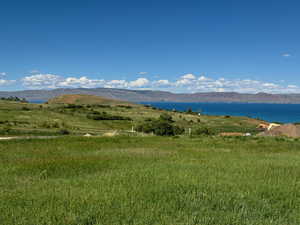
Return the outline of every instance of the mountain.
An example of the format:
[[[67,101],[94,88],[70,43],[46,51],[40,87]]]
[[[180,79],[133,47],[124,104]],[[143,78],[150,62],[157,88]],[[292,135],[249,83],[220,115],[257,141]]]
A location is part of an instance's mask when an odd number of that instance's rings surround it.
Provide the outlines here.
[[[223,102],[230,103],[234,102],[257,103],[300,103],[300,94],[271,94],[265,93],[247,94],[232,92],[220,92],[198,93],[194,93],[190,94],[186,93],[174,93],[163,91],[141,90],[114,89],[110,88],[94,88],[92,89],[80,88],[74,89],[65,89],[43,90],[29,90],[9,92],[0,91],[0,97],[18,96],[19,97],[25,98],[30,101],[42,100],[46,101],[57,96],[69,94],[81,94],[94,95],[108,98],[134,102]]]

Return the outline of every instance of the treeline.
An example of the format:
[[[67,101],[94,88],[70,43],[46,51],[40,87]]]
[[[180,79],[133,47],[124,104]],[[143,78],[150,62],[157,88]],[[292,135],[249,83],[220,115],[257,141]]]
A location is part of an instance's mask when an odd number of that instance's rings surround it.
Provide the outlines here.
[[[133,120],[129,117],[127,117],[116,115],[112,115],[105,112],[102,112],[95,111],[88,113],[87,116],[88,119],[97,120],[126,120],[130,121]]]
[[[24,98],[20,98],[16,96],[10,96],[8,97],[1,97],[0,100],[7,101],[12,101],[17,102],[28,103],[28,101]]]

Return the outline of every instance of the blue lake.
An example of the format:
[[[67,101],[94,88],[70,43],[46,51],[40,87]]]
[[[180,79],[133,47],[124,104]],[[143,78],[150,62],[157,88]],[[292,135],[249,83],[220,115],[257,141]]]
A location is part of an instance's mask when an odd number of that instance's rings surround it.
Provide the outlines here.
[[[241,116],[245,116],[253,118],[259,118],[271,122],[276,122],[289,123],[300,122],[300,104],[274,104],[252,103],[184,103],[162,102],[148,102],[142,104],[148,104],[155,107],[163,109],[172,110],[174,109],[178,111],[187,111],[190,107],[193,111],[200,112],[203,114],[214,115],[222,115]]]
[[[30,100],[29,102],[31,103],[40,104],[47,102],[44,100]]]

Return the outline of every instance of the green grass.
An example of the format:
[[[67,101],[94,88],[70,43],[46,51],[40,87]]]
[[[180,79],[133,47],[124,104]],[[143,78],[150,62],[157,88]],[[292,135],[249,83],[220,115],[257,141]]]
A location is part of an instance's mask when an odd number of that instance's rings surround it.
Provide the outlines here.
[[[67,108],[62,104],[43,104],[43,105],[4,101],[0,101],[0,135],[12,136],[13,135],[58,135],[61,129],[68,129],[72,134],[79,135],[87,133],[98,135],[114,130],[126,131],[131,130],[132,126],[136,126],[147,118],[157,118],[166,111],[162,110],[154,109],[140,105],[132,104],[127,108],[122,105],[115,104],[107,105],[92,105],[91,107],[85,106],[76,109]],[[203,126],[208,127],[217,132],[247,132],[256,133],[256,126],[260,121],[243,117],[234,117],[226,118],[221,116],[191,115],[186,113],[168,112],[173,117],[176,125],[183,127],[187,130],[189,128],[196,129]],[[117,120],[95,121],[86,117],[92,111],[105,112],[110,115],[128,117],[133,121]]]
[[[296,139],[277,138],[235,137],[230,138],[214,137],[189,138],[133,137],[94,138],[63,137],[62,138],[42,140],[17,140],[0,142],[0,224],[9,225],[91,225],[140,224],[190,225],[194,224],[209,225],[300,225],[300,140]]]

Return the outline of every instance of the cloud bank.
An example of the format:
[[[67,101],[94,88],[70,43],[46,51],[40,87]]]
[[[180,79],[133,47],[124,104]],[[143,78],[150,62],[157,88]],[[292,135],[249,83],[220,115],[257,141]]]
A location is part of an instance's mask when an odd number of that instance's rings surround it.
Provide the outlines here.
[[[8,86],[13,84],[17,81],[13,80],[10,80],[0,79],[0,86]]]
[[[157,80],[150,80],[144,77],[141,77],[135,80],[115,80],[91,79],[85,76],[79,77],[65,77],[53,74],[35,74],[24,77],[21,82],[24,87],[28,89],[44,89],[67,88],[98,88],[96,87],[131,89],[141,89],[162,90],[176,92],[186,92],[190,93],[199,92],[229,92],[252,93],[264,92],[271,93],[300,93],[300,87],[293,84],[286,85],[281,82],[276,83],[270,82],[266,82],[250,79],[233,79],[219,78],[215,79],[204,76],[197,76],[194,74],[185,74],[174,80],[161,79]],[[0,86],[11,81],[0,80]]]

